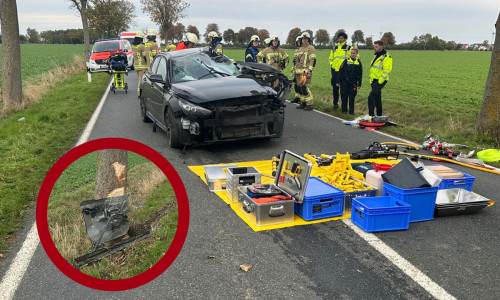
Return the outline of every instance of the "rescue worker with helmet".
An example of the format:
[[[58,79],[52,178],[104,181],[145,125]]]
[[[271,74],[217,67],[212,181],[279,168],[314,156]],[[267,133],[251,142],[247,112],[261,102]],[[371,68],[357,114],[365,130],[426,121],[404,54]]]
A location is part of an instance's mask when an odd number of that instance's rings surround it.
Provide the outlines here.
[[[298,35],[295,42],[296,48],[294,51],[294,55],[293,64],[292,66],[291,75],[293,79],[295,95],[294,99],[290,102],[293,103],[299,103],[301,102],[299,96],[299,87],[295,79],[295,70],[296,58],[296,54],[301,46],[301,37],[299,36]]]
[[[148,66],[150,66],[154,58],[157,54],[158,50],[158,46],[156,42],[156,31],[153,29],[148,29],[147,32],[147,41],[145,44],[145,48],[149,48],[149,56],[147,57],[148,61]]]
[[[339,32],[337,36],[338,41],[336,45],[332,49],[329,57],[331,69],[331,84],[333,88],[333,108],[336,109],[340,106],[338,104],[339,100],[339,88],[340,87],[336,86],[339,69],[343,62],[349,55],[351,47],[347,43],[347,34],[344,32]]]
[[[251,38],[250,42],[245,52],[245,62],[257,62],[257,55],[259,54],[259,50],[258,48],[260,40],[261,39],[257,36],[259,35],[253,35]]]
[[[172,43],[167,43],[166,47],[165,48],[165,52],[175,51],[176,47],[176,45]]]
[[[142,78],[143,74],[145,73],[149,66],[147,57],[149,57],[149,49],[146,48],[144,42],[144,33],[140,32],[137,32],[132,45],[132,49],[134,61],[133,60],[134,65],[138,78],[137,96],[140,96],[140,85]]]
[[[193,48],[196,43],[198,43],[198,37],[193,33],[187,32],[185,36],[186,38],[186,40],[179,43],[178,44],[175,50],[181,50],[186,49]]]
[[[294,55],[294,61],[295,81],[297,82],[299,93],[299,99],[301,102],[297,109],[303,109],[307,111],[313,110],[313,96],[309,88],[311,82],[313,69],[316,63],[316,51],[314,47],[310,44],[312,40],[310,35],[307,31],[300,34],[301,42],[301,46],[298,50]]]
[[[258,53],[257,62],[262,63],[266,63],[278,70],[281,71],[285,69],[289,62],[289,57],[287,53],[283,49],[279,47],[280,43],[279,37],[276,35],[272,35],[270,39],[269,47],[265,48],[262,52]]]
[[[350,56],[345,60],[343,62],[339,69],[336,85],[338,87],[340,87],[341,97],[341,109],[343,114],[347,114],[347,110],[349,106],[349,114],[354,115],[354,110],[355,98],[359,89],[360,89],[362,81],[362,75],[363,71],[361,62],[358,56],[358,48],[353,47],[350,52]]]
[[[374,42],[374,47],[375,55],[371,63],[370,68],[370,82],[372,90],[371,91],[368,98],[368,107],[370,116],[375,116],[375,107],[377,111],[377,116],[382,116],[382,104],[381,93],[382,89],[387,83],[389,79],[389,76],[392,70],[393,61],[391,56],[389,54],[384,48],[384,45],[382,41],[379,40]]]
[[[210,45],[210,49],[212,53],[216,53],[218,55],[222,55],[223,53],[221,39],[222,41],[222,37],[221,37],[214,31],[210,31],[212,32],[208,33],[208,38]]]

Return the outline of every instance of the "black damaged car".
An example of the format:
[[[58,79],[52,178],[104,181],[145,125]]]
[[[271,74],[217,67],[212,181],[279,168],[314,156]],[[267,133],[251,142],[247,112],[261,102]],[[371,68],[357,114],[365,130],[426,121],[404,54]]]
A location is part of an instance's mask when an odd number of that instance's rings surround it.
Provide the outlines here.
[[[208,48],[196,48],[179,51],[161,53],[156,56],[150,68],[141,79],[140,90],[140,102],[141,116],[144,122],[153,122],[153,130],[158,126],[166,132],[169,146],[176,148],[188,145],[197,145],[246,139],[263,139],[278,138],[283,134],[284,114],[284,103],[290,92],[291,82],[286,76],[269,65],[255,63],[233,62],[225,56],[213,55]]]

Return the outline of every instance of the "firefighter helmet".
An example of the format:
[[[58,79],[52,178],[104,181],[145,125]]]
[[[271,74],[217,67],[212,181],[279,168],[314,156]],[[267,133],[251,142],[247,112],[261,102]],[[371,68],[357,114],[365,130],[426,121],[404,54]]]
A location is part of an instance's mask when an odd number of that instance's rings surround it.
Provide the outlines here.
[[[198,41],[198,37],[193,33],[187,32],[186,35],[186,39],[190,42],[194,44],[196,44]]]
[[[208,32],[208,37],[212,37],[213,38],[218,37],[218,36],[217,32],[213,31],[212,30],[209,34]]]
[[[260,39],[258,35],[252,35],[250,40],[253,41],[261,42],[260,41]]]
[[[272,40],[275,40],[279,42],[280,40],[278,36],[277,35],[273,35],[269,38]]]
[[[144,33],[142,32],[136,32],[136,37],[143,38],[144,38]]]
[[[306,38],[310,39],[311,37],[309,33],[310,32],[304,31],[306,32],[301,33],[300,37],[302,38]]]
[[[156,30],[154,29],[148,29],[147,31],[147,35],[150,36],[155,36],[156,34]]]
[[[271,38],[267,38],[264,40],[264,44],[266,45],[269,45],[271,42]]]
[[[296,41],[297,42],[301,40],[301,36],[297,36]]]

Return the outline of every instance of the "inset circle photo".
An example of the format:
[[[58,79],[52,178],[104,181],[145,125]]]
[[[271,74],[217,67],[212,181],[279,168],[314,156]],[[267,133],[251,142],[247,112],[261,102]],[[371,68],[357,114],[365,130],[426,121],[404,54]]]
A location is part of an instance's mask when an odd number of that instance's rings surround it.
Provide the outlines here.
[[[186,238],[189,224],[189,205],[185,188],[177,172],[165,158],[153,149],[136,141],[119,138],[106,138],[91,141],[73,148],[57,161],[48,173],[42,184],[38,197],[36,211],[37,228],[42,245],[49,257],[59,270],[74,281],[91,288],[108,291],[117,291],[135,288],[151,281],[165,271],[174,261],[182,248]]]

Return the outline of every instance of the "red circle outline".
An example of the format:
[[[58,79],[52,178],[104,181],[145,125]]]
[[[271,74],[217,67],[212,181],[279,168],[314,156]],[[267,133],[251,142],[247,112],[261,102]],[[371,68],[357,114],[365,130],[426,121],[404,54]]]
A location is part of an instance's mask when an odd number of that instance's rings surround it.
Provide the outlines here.
[[[165,157],[150,147],[136,141],[120,138],[104,138],[87,142],[70,150],[57,161],[50,170],[42,183],[37,200],[36,215],[37,228],[41,243],[47,254],[58,269],[74,281],[90,288],[106,291],[121,291],[136,288],[149,282],[164,272],[173,262],[181,251],[187,235],[189,223],[189,204],[187,194],[181,178]],[[54,184],[65,169],[77,159],[89,153],[105,149],[120,149],[134,152],[150,160],[165,174],[173,188],[177,199],[178,211],[178,220],[177,229],[173,240],[167,252],[153,267],[142,273],[130,278],[118,280],[107,280],[95,278],[80,272],[64,259],[55,246],[49,232],[47,216],[48,202]]]

